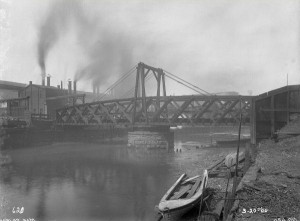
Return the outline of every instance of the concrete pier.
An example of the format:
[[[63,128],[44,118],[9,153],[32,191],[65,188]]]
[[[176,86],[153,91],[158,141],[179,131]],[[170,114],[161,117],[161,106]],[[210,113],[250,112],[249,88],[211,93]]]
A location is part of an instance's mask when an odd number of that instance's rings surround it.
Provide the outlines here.
[[[174,147],[174,132],[170,131],[170,127],[140,127],[136,128],[132,131],[128,132],[128,146],[133,147],[141,148],[154,149],[164,149],[168,150]]]

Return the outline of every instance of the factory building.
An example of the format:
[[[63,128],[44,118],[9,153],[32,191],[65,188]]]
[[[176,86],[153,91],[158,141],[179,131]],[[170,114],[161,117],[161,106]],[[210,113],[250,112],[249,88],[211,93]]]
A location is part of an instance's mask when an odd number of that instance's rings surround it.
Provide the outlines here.
[[[85,102],[85,94],[81,93],[77,93],[76,87],[76,81],[73,82],[74,91],[72,91],[72,83],[70,80],[68,83],[68,89],[62,89],[62,83],[56,87],[50,86],[50,77],[47,77],[47,85],[40,85],[34,84],[30,81],[28,85],[18,91],[18,98],[10,99],[4,99],[0,101],[5,108],[6,106],[6,115],[8,116],[15,117],[29,121],[33,119],[46,119],[51,120],[55,119],[57,109],[70,105],[80,104]]]
[[[28,112],[32,114],[47,115],[51,115],[49,116],[54,117],[56,108],[57,109],[66,106],[68,103],[68,98],[67,98],[48,100],[49,98],[65,96],[68,95],[68,91],[56,87],[52,87],[49,85],[45,86],[32,84],[30,81],[29,85],[19,92],[19,98],[22,98],[29,97],[27,107]]]

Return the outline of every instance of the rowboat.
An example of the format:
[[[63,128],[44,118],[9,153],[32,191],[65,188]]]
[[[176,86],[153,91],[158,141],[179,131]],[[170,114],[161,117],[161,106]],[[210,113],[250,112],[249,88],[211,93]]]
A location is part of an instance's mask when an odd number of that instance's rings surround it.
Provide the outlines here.
[[[169,220],[171,221],[180,220],[181,217],[199,203],[204,190],[206,188],[208,180],[208,174],[207,170],[204,170],[202,180],[200,175],[188,178],[186,174],[182,174],[180,177],[165,194],[160,201],[158,208],[159,213],[163,216],[164,220]]]

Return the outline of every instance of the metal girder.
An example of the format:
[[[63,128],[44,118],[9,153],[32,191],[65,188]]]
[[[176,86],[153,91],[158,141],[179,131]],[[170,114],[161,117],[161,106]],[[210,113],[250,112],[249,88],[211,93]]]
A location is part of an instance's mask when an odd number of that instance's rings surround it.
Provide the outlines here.
[[[215,100],[216,99],[213,99],[209,101],[205,101],[205,102],[202,107],[204,108],[201,108],[200,112],[197,112],[193,115],[195,116],[194,119],[198,119],[203,116],[204,113],[214,104]],[[198,101],[197,104],[199,104]]]
[[[183,114],[184,110],[189,106],[194,99],[193,96],[191,99],[184,102],[178,109],[176,113],[172,116],[171,121],[172,122],[173,122],[177,119],[178,119],[179,116]],[[184,116],[188,119],[191,119],[186,115]]]
[[[114,103],[118,106],[118,108],[124,115],[130,123],[132,123],[132,119],[128,114],[126,111],[126,110],[122,105],[117,102]]]
[[[170,123],[170,119],[169,119],[167,114],[162,111],[164,110],[163,108],[161,112],[156,111],[155,113],[156,113],[156,116],[154,116],[153,114],[153,121],[155,121],[154,119],[158,117],[155,117],[157,116],[161,116],[160,121],[165,120]],[[159,110],[161,108],[159,104],[159,107],[158,105],[155,101],[153,104],[155,106],[156,110]],[[157,114],[158,112],[160,114],[158,115]]]
[[[136,113],[136,117],[138,120],[141,116],[145,116],[143,117],[147,120],[145,121],[148,122],[148,109],[152,103],[153,101],[152,99],[148,99],[146,102],[145,107],[145,111],[144,109],[140,109],[142,110]],[[146,114],[145,112],[146,110]]]
[[[166,110],[167,112],[167,106],[173,101],[172,97],[167,100],[165,101],[164,102],[163,104],[158,111],[154,114],[153,120],[157,120],[159,117],[163,112],[164,111]]]
[[[98,105],[94,110],[91,106],[87,105],[87,110],[90,112],[86,114],[88,114],[88,119],[94,119],[96,120],[98,124],[102,124],[102,121],[99,115],[96,114],[97,111],[99,107]],[[89,120],[88,121],[89,123]]]
[[[85,124],[88,124],[88,121],[84,118],[82,114],[83,112],[80,111],[82,110],[78,109],[80,108],[75,106],[74,108],[76,112],[76,114],[80,115],[79,116]]]
[[[242,111],[245,122],[250,122],[251,100],[252,96],[200,96],[195,95],[191,96],[178,96],[160,97],[159,104],[156,97],[146,97],[144,108],[142,98],[135,98],[121,99],[102,101],[77,105],[57,110],[56,121],[57,125],[75,125],[79,124],[90,125],[100,125],[114,124],[115,126],[122,125],[146,124],[148,119],[148,124],[160,124],[164,125],[183,124],[201,125],[209,123],[225,124],[228,123],[235,123],[241,111]],[[239,101],[241,101],[241,110],[239,106]],[[147,113],[145,113],[145,108]]]
[[[229,107],[226,107],[224,112],[222,114],[218,120],[219,122],[223,120],[226,115],[230,113],[235,106],[239,103],[239,100],[235,100],[234,102],[233,100]]]
[[[134,94],[133,98],[123,99],[117,99],[102,101],[97,101],[91,103],[76,105],[74,101],[72,106],[57,110],[56,121],[57,125],[74,125],[78,124],[93,125],[104,125],[125,126],[138,124],[159,125],[189,124],[193,125],[198,124],[220,124],[235,123],[239,120],[238,115],[242,113],[246,122],[250,122],[250,113],[252,109],[252,96],[228,96],[206,95],[166,96],[166,88],[165,77],[170,77],[171,73],[165,72],[163,69],[152,67],[143,63],[139,63],[136,68],[136,77],[135,81]],[[156,81],[156,87],[151,89],[156,91],[156,96],[149,97],[146,93],[146,79],[153,76]],[[190,89],[189,83],[179,78],[182,81],[189,84],[183,84]],[[195,88],[201,89],[193,85]]]
[[[109,119],[115,124],[116,124],[116,120],[115,119],[110,113],[106,107],[101,103],[99,103],[99,104],[101,108]]]

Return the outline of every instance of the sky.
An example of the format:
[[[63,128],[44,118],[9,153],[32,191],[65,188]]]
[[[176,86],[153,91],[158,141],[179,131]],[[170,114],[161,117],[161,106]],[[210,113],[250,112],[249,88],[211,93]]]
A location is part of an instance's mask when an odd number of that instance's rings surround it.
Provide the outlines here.
[[[137,63],[142,62],[155,67],[162,68],[211,93],[230,91],[236,91],[244,95],[250,94],[255,95],[289,84],[300,84],[300,1],[296,0],[194,0],[168,0],[164,1],[152,0],[125,0],[60,0],[28,0],[24,1],[12,0],[0,0],[0,79],[25,83],[31,81],[40,84],[42,71],[39,62],[39,48],[42,36],[54,37],[45,54],[46,74],[51,75],[51,83],[56,86],[62,80],[66,86],[67,79],[79,78],[78,89],[91,91],[91,81],[97,78],[101,92]],[[167,82],[167,93],[179,95],[194,93],[175,83]],[[54,22],[49,27],[47,22]]]

